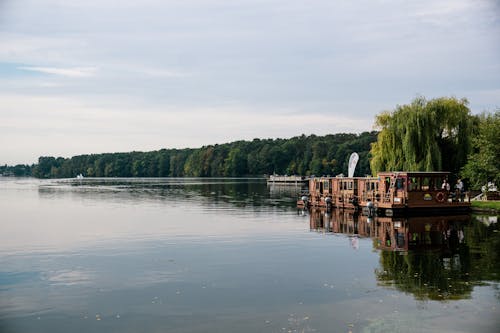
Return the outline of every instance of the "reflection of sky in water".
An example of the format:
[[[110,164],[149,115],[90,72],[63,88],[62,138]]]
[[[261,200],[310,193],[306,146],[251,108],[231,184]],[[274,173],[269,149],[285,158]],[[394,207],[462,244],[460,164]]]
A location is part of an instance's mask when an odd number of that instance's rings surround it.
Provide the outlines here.
[[[374,272],[380,267],[379,256],[370,238],[352,239],[345,235],[309,232],[309,216],[299,216],[293,206],[293,199],[279,199],[262,183],[253,185],[237,184],[206,184],[193,180],[184,192],[181,184],[158,184],[151,180],[146,181],[150,188],[142,189],[143,184],[86,184],[82,187],[48,181],[23,182],[16,184],[2,179],[0,183],[0,206],[2,213],[0,272],[0,332],[135,332],[139,331],[198,332],[331,332],[378,332],[397,331],[404,332],[469,331],[494,332],[498,321],[498,297],[489,286],[475,287],[470,298],[450,302],[416,301],[412,295],[378,285]]]

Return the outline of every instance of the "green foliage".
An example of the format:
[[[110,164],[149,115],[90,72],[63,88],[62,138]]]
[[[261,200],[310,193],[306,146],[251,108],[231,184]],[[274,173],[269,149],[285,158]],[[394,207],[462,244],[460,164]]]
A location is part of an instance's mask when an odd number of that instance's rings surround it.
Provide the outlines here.
[[[12,176],[21,177],[30,176],[32,171],[31,170],[32,166],[28,165],[19,164],[14,166],[3,165],[5,166],[0,166],[0,176]]]
[[[393,251],[382,251],[380,255],[380,259],[383,270],[376,270],[376,277],[380,284],[389,286],[394,285],[399,289],[412,294],[419,300],[446,300],[468,298],[473,288],[473,284],[469,283],[468,275],[470,258],[469,248],[463,246],[452,253],[455,258],[459,259],[457,262],[451,261],[448,256],[451,255],[435,251],[415,252],[410,252],[403,254]],[[445,260],[449,260],[452,266],[446,269],[443,264]]]
[[[457,173],[466,161],[467,155],[471,149],[471,136],[473,128],[473,118],[470,114],[467,99],[445,98],[439,98],[428,101],[422,97],[418,97],[408,105],[397,106],[393,112],[386,112],[379,114],[376,118],[376,125],[380,130],[377,142],[372,144],[371,153],[372,157],[371,168],[373,175],[380,171],[439,171],[444,170]]]
[[[74,177],[80,173],[88,177],[214,177],[227,176],[231,177],[252,176],[276,173],[280,174],[319,175],[346,173],[349,155],[354,151],[358,152],[361,158],[356,175],[370,174],[368,161],[370,144],[376,140],[377,132],[366,132],[361,134],[339,134],[323,136],[301,136],[288,139],[255,139],[251,141],[240,141],[219,145],[211,145],[196,149],[165,149],[149,152],[111,153],[92,155],[82,155],[69,158],[40,157],[32,172],[33,176],[41,178],[65,178]]]
[[[500,201],[471,201],[471,206],[479,209],[490,210],[495,210],[498,212],[500,212]]]
[[[488,182],[492,181],[500,185],[500,129],[500,110],[492,114],[481,114],[478,118],[478,133],[472,140],[473,151],[469,156],[467,164],[462,169],[462,176],[468,180],[472,189],[479,189]]]
[[[487,281],[500,281],[500,267],[498,263],[500,259],[500,223],[485,224],[480,217],[473,217],[471,223],[453,225],[453,231],[463,228],[464,238],[463,242],[459,242],[458,238],[451,237],[447,240],[442,239],[440,248],[432,247],[400,253],[395,251],[382,251],[380,255],[381,268],[376,270],[375,274],[380,284],[388,286],[394,286],[401,290],[413,294],[416,299],[423,300],[451,300],[469,298],[474,286],[480,285]]]

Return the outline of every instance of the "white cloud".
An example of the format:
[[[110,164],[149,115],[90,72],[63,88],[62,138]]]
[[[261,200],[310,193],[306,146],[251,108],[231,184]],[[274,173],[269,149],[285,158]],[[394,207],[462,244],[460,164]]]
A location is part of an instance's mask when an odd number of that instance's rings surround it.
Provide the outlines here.
[[[371,129],[371,119],[361,119],[349,115],[339,116],[333,113],[328,115],[302,112],[298,109],[288,108],[261,110],[264,115],[255,113],[251,106],[234,103],[220,106],[192,107],[167,105],[152,107],[136,105],[131,107],[126,96],[122,98],[114,96],[123,103],[99,107],[99,100],[83,100],[77,97],[52,97],[16,94],[0,94],[0,142],[15,142],[15,149],[8,153],[16,153],[17,162],[32,163],[40,156],[48,155],[69,157],[77,154],[139,150],[146,151],[164,148],[187,147],[200,147],[208,144],[223,143],[241,139],[290,137],[302,134],[325,134],[339,132],[359,132]],[[2,160],[0,163],[12,163],[11,160]]]
[[[91,77],[96,75],[97,68],[93,67],[79,67],[67,68],[45,67],[38,67],[22,66],[17,68],[18,69],[43,73],[46,74],[57,75],[66,77],[77,78]]]
[[[246,0],[231,2],[220,0],[150,0],[146,2],[109,0],[80,2],[23,0],[9,3],[1,14],[0,62],[2,94],[0,101],[1,142],[0,157],[11,160],[22,155],[61,154],[67,156],[75,153],[191,146],[258,137],[288,137],[301,134],[369,130],[375,114],[408,102],[419,93],[431,98],[452,95],[469,98],[472,110],[492,109],[499,104],[500,71],[500,24],[492,17],[499,13],[490,0],[429,0],[404,2],[393,0],[328,1],[316,0],[309,3],[278,0]],[[11,68],[47,74],[43,75],[20,75]],[[41,135],[43,127],[51,130]]]

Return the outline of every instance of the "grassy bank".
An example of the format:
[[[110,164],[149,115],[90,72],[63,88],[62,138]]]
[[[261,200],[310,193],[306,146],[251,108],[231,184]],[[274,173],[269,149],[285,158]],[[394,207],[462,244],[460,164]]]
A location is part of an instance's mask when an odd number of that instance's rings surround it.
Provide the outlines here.
[[[471,201],[471,205],[474,210],[487,210],[500,212],[500,201]]]

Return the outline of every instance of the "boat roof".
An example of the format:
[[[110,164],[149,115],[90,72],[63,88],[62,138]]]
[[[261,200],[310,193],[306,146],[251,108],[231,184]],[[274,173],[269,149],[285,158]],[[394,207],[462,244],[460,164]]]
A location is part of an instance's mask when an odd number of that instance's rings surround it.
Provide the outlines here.
[[[330,179],[339,179],[343,180],[356,179],[376,179],[382,176],[394,175],[396,176],[400,175],[405,176],[448,176],[451,172],[443,171],[382,171],[384,172],[379,172],[377,176],[356,177],[338,176],[312,176],[307,179],[311,179],[323,180]]]
[[[382,175],[406,175],[410,176],[417,175],[429,176],[436,175],[449,175],[450,173],[451,172],[443,171],[383,171],[385,172],[380,172],[377,174]]]

